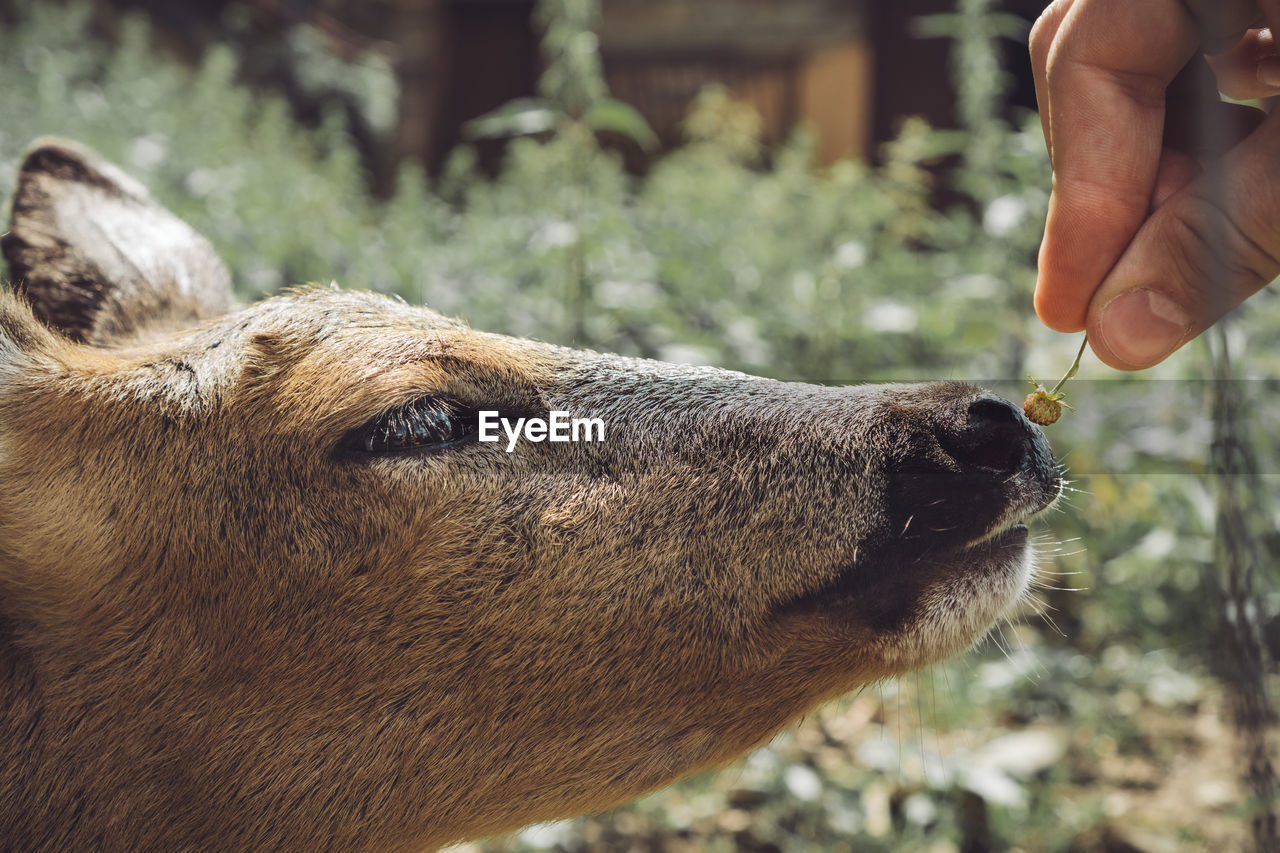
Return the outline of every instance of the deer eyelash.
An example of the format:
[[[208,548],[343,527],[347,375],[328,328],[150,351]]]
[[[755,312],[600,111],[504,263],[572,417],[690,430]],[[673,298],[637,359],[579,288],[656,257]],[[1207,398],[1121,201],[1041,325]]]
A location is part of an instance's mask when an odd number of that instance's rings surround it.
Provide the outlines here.
[[[474,438],[477,428],[477,412],[449,398],[434,396],[418,399],[376,417],[344,437],[339,449],[365,455],[387,455],[419,450],[442,450],[462,444]]]

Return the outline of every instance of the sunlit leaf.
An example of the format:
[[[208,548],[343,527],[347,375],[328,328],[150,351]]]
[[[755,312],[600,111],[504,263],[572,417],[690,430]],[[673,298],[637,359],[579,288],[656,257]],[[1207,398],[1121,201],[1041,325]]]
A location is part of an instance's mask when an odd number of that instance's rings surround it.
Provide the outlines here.
[[[468,122],[463,127],[464,136],[473,139],[487,139],[534,135],[551,131],[555,128],[561,116],[542,99],[534,98],[519,98],[511,101],[490,112]]]
[[[589,107],[583,118],[588,127],[597,132],[607,131],[619,133],[637,143],[643,150],[650,151],[656,149],[659,143],[657,136],[641,113],[631,105],[612,97],[605,97],[598,100]]]

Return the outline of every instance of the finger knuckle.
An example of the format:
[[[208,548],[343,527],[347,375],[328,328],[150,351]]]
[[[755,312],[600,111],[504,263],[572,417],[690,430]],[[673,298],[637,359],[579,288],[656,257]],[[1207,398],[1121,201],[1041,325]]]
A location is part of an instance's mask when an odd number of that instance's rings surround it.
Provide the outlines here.
[[[1212,259],[1214,240],[1211,234],[1212,230],[1202,209],[1195,205],[1180,205],[1175,209],[1168,207],[1164,227],[1156,231],[1162,238],[1164,252],[1178,280],[1184,282],[1200,282],[1213,275],[1215,264]]]
[[[1056,22],[1049,20],[1049,15],[1047,11],[1036,20],[1031,29],[1028,38],[1028,45],[1033,65],[1039,68],[1044,68],[1047,64],[1051,45],[1056,27]]]
[[[1207,195],[1194,195],[1181,203],[1167,206],[1168,218],[1162,231],[1165,236],[1168,255],[1177,275],[1188,284],[1221,281],[1245,285],[1255,288],[1271,280],[1280,270],[1280,248],[1274,235],[1263,235],[1241,217],[1233,205]]]
[[[1215,209],[1224,222],[1228,271],[1238,276],[1252,277],[1259,285],[1273,279],[1280,270],[1280,244],[1277,240],[1277,232],[1268,229],[1264,223],[1254,221],[1252,217],[1242,217],[1237,206],[1229,204],[1215,205]]]
[[[1034,68],[1045,69],[1049,63],[1052,47],[1063,19],[1070,7],[1072,0],[1053,0],[1042,12],[1033,24],[1028,37],[1028,44]]]

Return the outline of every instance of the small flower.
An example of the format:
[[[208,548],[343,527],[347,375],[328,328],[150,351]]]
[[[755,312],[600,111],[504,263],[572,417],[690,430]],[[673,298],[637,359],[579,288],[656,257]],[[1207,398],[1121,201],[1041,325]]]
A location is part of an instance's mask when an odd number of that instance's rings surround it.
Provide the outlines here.
[[[1023,407],[1026,417],[1032,422],[1042,426],[1048,426],[1059,420],[1063,408],[1074,410],[1064,402],[1065,394],[1060,392],[1061,387],[1076,374],[1087,342],[1087,337],[1082,343],[1073,363],[1065,376],[1051,390],[1029,378],[1030,382],[1035,386],[1035,390],[1026,397]]]
[[[1046,426],[1055,422],[1060,418],[1064,404],[1061,402],[1063,395],[1051,393],[1041,385],[1037,385],[1036,390],[1026,396],[1023,407],[1024,412],[1029,420],[1041,426]]]

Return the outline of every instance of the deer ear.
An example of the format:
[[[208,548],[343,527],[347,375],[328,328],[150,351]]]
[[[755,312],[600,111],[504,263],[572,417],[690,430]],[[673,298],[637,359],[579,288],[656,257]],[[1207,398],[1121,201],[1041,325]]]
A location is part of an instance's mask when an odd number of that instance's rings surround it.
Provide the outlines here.
[[[137,337],[144,331],[190,326],[225,313],[231,302],[229,275],[206,240],[185,223],[155,202],[141,185],[115,167],[76,145],[58,139],[37,140],[23,160],[13,200],[9,233],[0,242],[16,290],[28,300],[35,315],[47,325],[76,340],[98,345]]]

